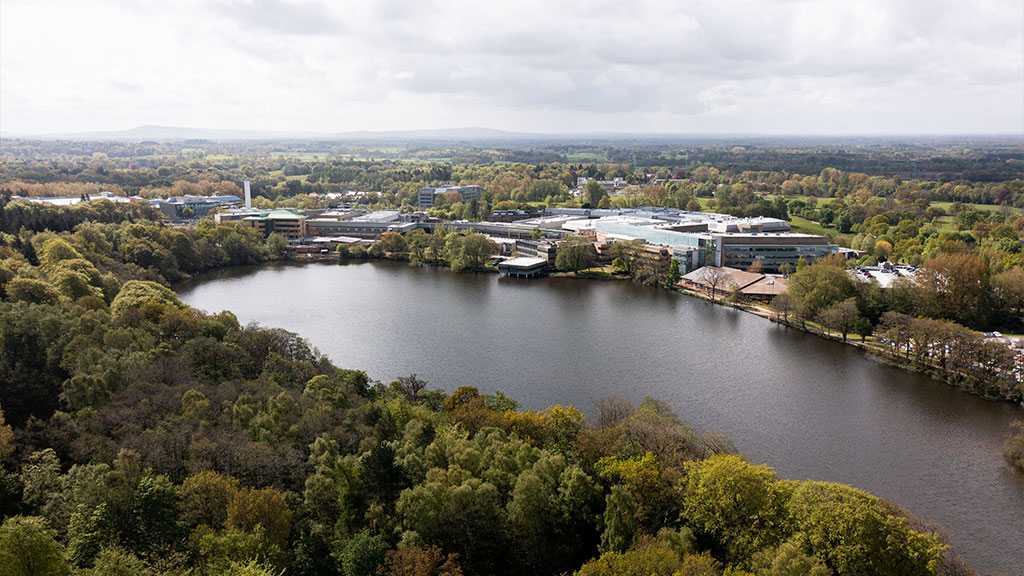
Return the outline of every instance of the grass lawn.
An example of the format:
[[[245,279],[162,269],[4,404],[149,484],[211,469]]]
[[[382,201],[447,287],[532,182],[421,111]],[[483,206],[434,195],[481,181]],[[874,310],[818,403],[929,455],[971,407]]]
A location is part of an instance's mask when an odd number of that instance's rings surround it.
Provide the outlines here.
[[[827,235],[829,231],[834,231],[834,229],[829,229],[804,218],[797,216],[791,216],[789,222],[794,231],[818,235]]]
[[[987,204],[963,204],[978,212],[988,212],[988,213],[1000,211],[1004,207],[1000,206]],[[933,201],[928,206],[940,208],[948,212],[952,209],[953,202],[937,201]],[[1016,215],[1022,212],[1021,208],[1012,207],[1008,207],[1010,213]]]
[[[586,152],[574,153],[566,154],[566,161],[571,162],[607,162],[607,158],[603,154]]]

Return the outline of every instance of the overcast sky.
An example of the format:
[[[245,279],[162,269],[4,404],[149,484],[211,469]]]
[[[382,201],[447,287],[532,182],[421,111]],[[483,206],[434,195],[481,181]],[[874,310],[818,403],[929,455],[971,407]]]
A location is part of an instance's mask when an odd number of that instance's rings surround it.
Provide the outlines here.
[[[614,131],[671,133],[812,134],[978,133],[1024,134],[1024,4],[1019,0],[839,0],[835,1],[617,0],[607,2],[538,0],[360,0],[327,2],[288,0],[0,0],[0,129],[14,134],[125,129],[144,124],[209,128],[324,131],[379,130],[480,126],[508,130],[557,133]]]

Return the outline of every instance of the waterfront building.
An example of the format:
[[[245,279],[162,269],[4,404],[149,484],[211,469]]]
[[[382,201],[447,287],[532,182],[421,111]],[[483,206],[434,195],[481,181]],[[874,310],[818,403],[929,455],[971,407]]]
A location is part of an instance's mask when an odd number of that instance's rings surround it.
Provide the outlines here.
[[[403,232],[405,230],[395,230],[396,225],[400,227],[401,213],[397,210],[381,210],[376,212],[364,211],[345,211],[321,214],[318,218],[311,219],[307,224],[307,232],[309,236],[317,237],[332,236],[348,236],[367,239],[379,239],[384,232],[393,231]]]
[[[546,258],[532,257],[518,257],[501,261],[497,265],[499,273],[508,276],[526,278],[533,278],[542,275],[548,266],[548,262]]]
[[[557,251],[556,245],[552,242],[544,240],[518,239],[516,242],[516,252],[521,256],[541,258],[545,259],[550,267],[554,266],[556,261]]]
[[[277,233],[289,239],[300,239],[307,236],[307,216],[294,209],[286,209],[280,208],[274,210],[242,218],[242,222],[256,229],[265,237],[273,233]]]
[[[665,246],[671,249],[682,270],[689,272],[705,264],[745,269],[758,260],[765,272],[778,272],[783,263],[795,266],[802,259],[807,263],[836,252],[837,248],[823,236],[790,232],[787,222],[773,218],[739,218],[727,215],[685,211],[665,208],[647,207],[636,209],[609,210],[547,209],[550,219],[566,218],[560,222],[562,228],[578,233],[593,230],[599,239],[642,239],[647,243]],[[538,225],[550,225],[547,221]],[[524,221],[528,224],[536,221]]]

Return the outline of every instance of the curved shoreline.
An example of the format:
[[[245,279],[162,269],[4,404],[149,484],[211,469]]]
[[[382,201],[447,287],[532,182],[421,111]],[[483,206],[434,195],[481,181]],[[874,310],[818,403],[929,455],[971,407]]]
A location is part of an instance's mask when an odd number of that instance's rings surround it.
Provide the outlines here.
[[[814,335],[826,340],[850,346],[887,365],[931,378],[945,385],[988,401],[1024,406],[1024,401],[1020,402],[981,394],[975,390],[950,381],[947,377],[951,372],[944,372],[936,366],[926,366],[891,353],[886,349],[850,338],[845,340],[827,334],[822,330],[816,330],[810,325],[801,326],[781,320],[776,313],[765,306],[731,302],[721,299],[713,299],[701,293],[683,288],[658,284],[653,286],[689,297],[751,314],[791,329]],[[285,262],[291,264],[333,263],[337,265],[345,265],[362,262],[385,261],[410,264],[408,260],[384,257],[354,258],[340,258],[331,253],[330,258],[301,258],[289,257],[245,266],[258,267],[273,262]],[[547,276],[551,277],[578,280],[605,281],[631,281],[643,284],[628,276],[619,275],[603,269],[598,274],[589,270],[578,273],[555,272]],[[219,271],[239,268],[244,266],[227,266],[206,271],[171,286],[172,290],[181,285]],[[416,266],[440,268],[451,268],[443,264],[425,262]],[[493,268],[471,272],[473,274],[498,274]]]

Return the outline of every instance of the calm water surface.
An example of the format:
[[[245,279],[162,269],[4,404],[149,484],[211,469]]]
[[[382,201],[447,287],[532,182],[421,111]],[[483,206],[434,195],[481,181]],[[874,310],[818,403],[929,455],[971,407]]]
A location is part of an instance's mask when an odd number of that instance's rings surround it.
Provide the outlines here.
[[[1024,475],[1014,472],[1002,458],[1001,445],[1012,417],[1024,417],[1021,407],[985,401],[919,375],[888,367],[852,348],[770,323],[755,316],[658,289],[626,283],[560,279],[520,280],[487,275],[455,275],[444,269],[414,268],[398,263],[375,262],[344,265],[292,265],[281,263],[222,271],[175,286],[184,302],[210,312],[232,310],[243,323],[253,322],[298,332],[341,367],[363,369],[382,382],[413,373],[446,391],[471,384],[486,392],[501,390],[528,408],[540,409],[553,404],[572,404],[588,413],[599,397],[622,396],[636,402],[649,395],[667,401],[679,416],[700,431],[723,430],[752,462],[771,464],[783,478],[845,482],[897,503],[952,532],[954,548],[980,571],[1024,576]]]

